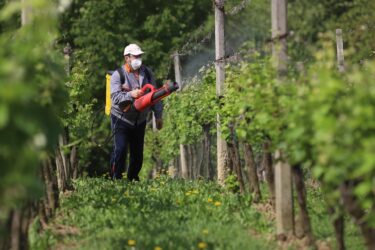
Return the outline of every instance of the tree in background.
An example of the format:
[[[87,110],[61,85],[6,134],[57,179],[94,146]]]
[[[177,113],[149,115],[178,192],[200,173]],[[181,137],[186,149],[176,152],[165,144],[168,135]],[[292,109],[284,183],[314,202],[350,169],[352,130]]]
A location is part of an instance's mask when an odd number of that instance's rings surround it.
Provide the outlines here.
[[[326,0],[322,1],[316,0],[307,0],[295,1],[289,1],[288,10],[288,23],[290,32],[288,40],[288,50],[292,61],[307,64],[314,60],[313,54],[317,46],[319,47],[319,34],[327,32],[333,32],[340,27],[343,31],[344,47],[353,49],[356,53],[351,53],[351,57],[346,57],[346,63],[360,63],[374,57],[373,51],[375,46],[375,17],[373,13],[375,6],[374,0]]]

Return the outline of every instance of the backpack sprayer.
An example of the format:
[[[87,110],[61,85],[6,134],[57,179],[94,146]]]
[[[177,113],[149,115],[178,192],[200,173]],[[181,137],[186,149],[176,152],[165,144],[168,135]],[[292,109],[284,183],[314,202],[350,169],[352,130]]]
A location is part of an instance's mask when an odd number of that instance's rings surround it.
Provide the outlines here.
[[[162,99],[166,97],[179,88],[178,84],[175,82],[168,82],[170,83],[165,83],[161,88],[157,89],[152,85],[150,84],[146,84],[142,87],[141,92],[142,92],[141,96],[136,99],[133,101],[128,101],[123,103],[120,107],[124,112],[127,112],[131,110],[135,110],[141,112],[147,108],[153,105]]]

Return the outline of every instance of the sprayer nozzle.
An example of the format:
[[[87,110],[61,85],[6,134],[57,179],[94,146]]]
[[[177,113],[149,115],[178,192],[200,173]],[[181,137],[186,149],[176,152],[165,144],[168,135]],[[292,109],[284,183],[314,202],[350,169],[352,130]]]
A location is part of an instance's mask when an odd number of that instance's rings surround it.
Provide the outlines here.
[[[168,88],[170,91],[174,91],[178,89],[179,87],[178,83],[176,82],[171,82],[167,85],[169,85]]]

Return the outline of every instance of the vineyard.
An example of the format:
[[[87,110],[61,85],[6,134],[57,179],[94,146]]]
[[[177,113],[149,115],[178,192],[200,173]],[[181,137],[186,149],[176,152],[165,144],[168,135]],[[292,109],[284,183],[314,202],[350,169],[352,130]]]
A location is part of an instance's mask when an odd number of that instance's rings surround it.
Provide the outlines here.
[[[4,249],[320,249],[375,249],[375,16],[375,2],[370,0],[300,0],[278,0],[150,1],[116,0],[109,2],[94,0],[48,1],[44,0],[0,1],[0,139],[1,174],[0,179],[0,246]],[[106,95],[106,71],[117,69],[124,64],[123,49],[129,43],[138,43],[144,51],[143,62],[150,68],[157,87],[162,87],[165,82],[178,82],[179,89],[162,100],[163,108],[162,123],[154,110],[147,115],[140,180],[113,179],[110,160],[116,152],[116,124],[104,111]],[[130,155],[128,172],[134,159]]]

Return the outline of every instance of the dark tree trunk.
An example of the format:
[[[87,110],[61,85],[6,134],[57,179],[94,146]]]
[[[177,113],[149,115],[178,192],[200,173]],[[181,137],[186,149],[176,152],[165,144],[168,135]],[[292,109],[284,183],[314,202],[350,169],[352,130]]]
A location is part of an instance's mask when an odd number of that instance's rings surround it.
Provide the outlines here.
[[[156,174],[158,174],[162,172],[161,169],[162,171],[163,166],[162,161],[156,156],[158,155],[152,154],[151,159],[153,160],[154,164],[154,169]]]
[[[191,152],[192,162],[191,166],[192,170],[192,179],[196,179],[197,177],[197,159],[196,144],[194,143],[195,144],[191,144]]]
[[[264,171],[265,171],[266,179],[269,189],[270,195],[270,199],[273,206],[275,205],[275,191],[274,176],[274,172],[272,158],[272,154],[270,150],[270,143],[269,139],[265,139],[267,140],[263,143],[263,158],[262,163]]]
[[[239,151],[238,147],[238,143],[234,148],[234,154],[235,166],[237,174],[238,181],[240,186],[240,190],[242,194],[243,193],[245,192],[245,187],[244,180],[243,176],[241,163]]]
[[[332,222],[334,227],[336,240],[337,242],[338,250],[345,250],[344,233],[344,217],[341,211],[339,215],[338,215],[334,212],[336,212],[334,207],[332,206],[328,206],[328,212],[331,217],[332,219],[333,217],[333,222]]]
[[[231,143],[227,143],[228,159],[228,172],[227,176],[232,174],[235,173],[233,157],[232,158],[233,152],[232,154],[233,150],[233,145]]]
[[[191,144],[190,146],[189,144],[190,150],[190,157],[191,161],[190,164],[191,172],[192,174],[191,179],[195,179],[196,177],[196,159],[195,144]]]
[[[366,213],[361,207],[358,201],[354,195],[353,192],[355,185],[354,181],[345,181],[341,186],[341,195],[343,202],[345,208],[348,212],[354,219],[356,223],[359,227],[365,240],[365,245],[366,243],[367,248],[372,250],[375,249],[375,228],[370,227],[368,223],[364,220]],[[375,197],[372,197],[374,201]]]
[[[8,218],[7,229],[7,233],[5,241],[2,245],[3,249],[19,250],[20,249],[29,249],[28,242],[28,233],[29,227],[36,215],[37,208],[33,204],[29,203],[22,208],[10,211]]]
[[[181,177],[181,170],[180,161],[180,157],[178,154],[174,159],[174,164],[176,172],[176,177]]]
[[[194,179],[197,179],[199,174],[198,175],[199,171],[198,173],[199,165],[198,167],[199,163],[198,164],[199,160],[199,156],[198,147],[197,143],[194,143],[192,146],[193,152],[192,150],[193,154],[193,159],[194,159],[193,163],[194,175]]]
[[[66,154],[63,147],[68,144],[67,131],[66,129],[63,134],[59,136],[59,140],[58,147],[56,151],[57,158],[61,165],[61,169],[63,177],[64,182],[60,191],[64,191],[69,188],[70,188],[70,182],[72,177],[71,164],[70,158],[68,154]]]
[[[181,157],[179,162],[181,167],[181,177],[188,180],[191,174],[190,172],[191,172],[189,163],[190,159],[189,158],[188,145],[184,144],[180,144],[180,157]]]
[[[310,245],[314,244],[314,241],[311,226],[310,220],[307,207],[306,196],[306,190],[304,182],[304,178],[302,169],[300,165],[296,165],[292,167],[292,171],[295,187],[297,194],[298,206],[299,204],[300,212],[299,220],[301,231],[302,229],[301,235],[296,235],[301,238],[306,237],[307,237],[309,244]]]
[[[53,171],[53,167],[50,157],[42,162],[42,176],[45,186],[45,195],[44,199],[46,204],[46,216],[48,217],[52,216],[53,211],[58,207],[59,190],[58,190],[56,177]]]
[[[21,208],[10,211],[7,221],[6,229],[7,235],[1,238],[0,246],[4,249],[28,249],[28,234],[29,226],[36,217],[37,213],[39,215],[39,219],[43,226],[45,226],[49,218],[53,216],[54,212],[58,206],[59,190],[60,192],[57,182],[57,174],[59,174],[60,180],[63,186],[66,183],[63,177],[65,177],[61,155],[56,148],[54,158],[48,157],[41,162],[40,172],[40,177],[45,187],[43,197],[38,201],[29,201]],[[52,161],[57,161],[55,166]]]
[[[209,124],[207,124],[203,126],[204,138],[204,160],[205,158],[204,164],[204,168],[206,171],[206,176],[209,180],[213,180],[214,176],[214,172],[211,163],[211,138],[210,133],[211,125]]]
[[[72,178],[74,179],[78,178],[78,177],[80,174],[78,167],[79,167],[78,162],[77,146],[73,146],[71,151],[70,154],[70,163],[72,170]]]
[[[201,152],[200,146],[200,142],[199,142],[192,144],[193,154],[193,163],[194,175],[194,179],[196,179],[198,178],[200,174],[201,156],[202,150]]]
[[[194,170],[194,153],[193,144],[189,144],[188,146],[189,164],[189,178],[193,180],[195,175]]]
[[[13,250],[17,250],[21,248],[21,229],[20,231],[21,223],[21,211],[19,210],[13,210],[11,213],[11,218],[10,237],[10,245],[9,249]]]
[[[186,145],[187,156],[188,172],[188,178],[191,179],[193,178],[193,165],[192,154],[191,145]]]
[[[200,178],[204,177],[204,152],[204,140],[203,140],[197,143],[197,177]]]
[[[261,194],[259,184],[255,161],[254,160],[254,156],[252,148],[250,144],[245,143],[243,144],[244,148],[245,164],[246,164],[248,169],[248,173],[250,192],[254,194],[254,202],[259,202],[261,198]]]
[[[204,138],[201,142],[200,146],[200,150],[198,151],[201,153],[200,157],[201,155],[199,166],[199,170],[198,172],[200,177],[203,178],[207,178],[206,173],[206,163],[205,163],[207,156],[205,150],[205,142]]]
[[[64,135],[60,136],[59,145],[59,150],[63,162],[64,170],[66,184],[68,187],[69,182],[71,178],[71,172],[70,159],[66,153],[64,151],[63,147],[68,144],[67,134],[62,134]]]
[[[189,165],[189,173],[190,179],[194,179],[194,168],[193,149],[192,144],[190,144],[188,145]]]
[[[231,137],[231,141],[232,142],[228,143],[229,149],[229,153],[233,166],[233,170],[235,171],[240,188],[240,192],[243,193],[245,192],[245,187],[242,172],[241,165],[241,161],[239,152],[238,143],[236,139],[234,129],[234,125],[230,125]]]
[[[62,192],[66,189],[66,184],[64,168],[63,160],[60,154],[59,149],[56,149],[55,152],[55,157],[56,171],[58,187],[59,191]]]

